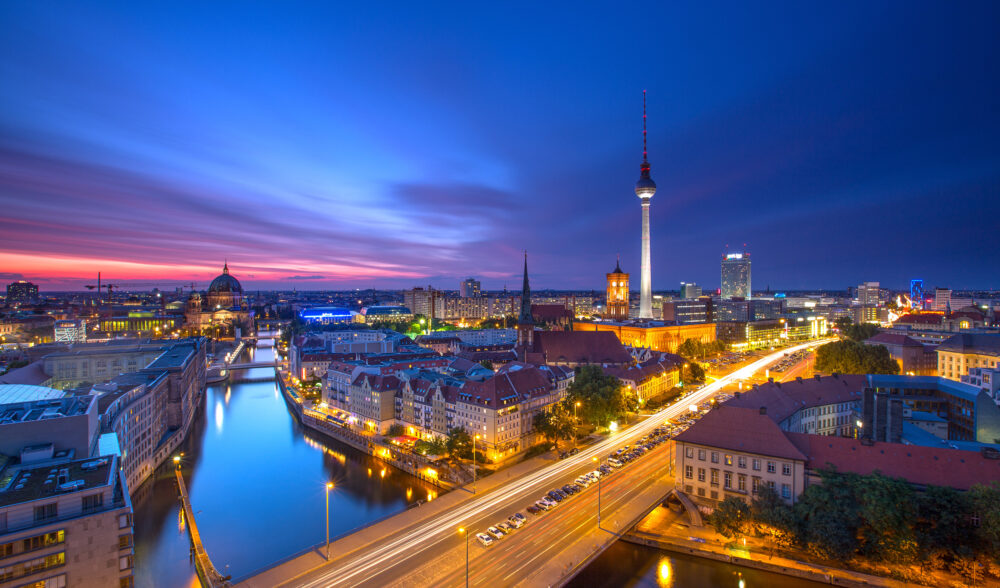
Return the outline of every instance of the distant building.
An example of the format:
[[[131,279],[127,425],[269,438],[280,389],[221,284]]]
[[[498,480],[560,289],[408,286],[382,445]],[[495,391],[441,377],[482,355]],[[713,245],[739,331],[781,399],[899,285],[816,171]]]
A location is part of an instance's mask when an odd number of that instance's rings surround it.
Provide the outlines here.
[[[721,299],[712,302],[712,321],[755,321],[776,319],[780,318],[784,309],[784,302],[780,299],[773,300],[767,299]]]
[[[629,313],[629,274],[622,271],[619,258],[613,271],[606,274],[607,286],[605,317],[612,320],[627,320]]]
[[[899,365],[901,374],[908,375],[932,376],[937,375],[937,356],[934,345],[926,345],[910,336],[898,333],[881,332],[864,342],[869,345],[882,345],[886,347],[890,355]]]
[[[413,314],[410,309],[404,306],[395,306],[387,305],[385,306],[370,306],[362,309],[362,314],[364,318],[364,322],[370,324],[376,324],[382,322],[408,321],[413,319]]]
[[[238,280],[230,274],[228,263],[225,263],[222,273],[213,280],[204,296],[197,292],[193,292],[186,303],[184,314],[186,329],[193,335],[211,335],[217,338],[227,336],[238,338],[244,335],[253,333],[253,311],[249,309],[247,302],[244,298],[242,286]]]
[[[678,347],[687,339],[694,339],[704,343],[710,343],[716,340],[716,327],[713,323],[691,324],[670,324],[660,321],[623,321],[574,321],[574,331],[595,331],[612,333],[617,337],[621,344],[629,347],[646,348],[656,351],[675,353]]]
[[[37,301],[38,297],[38,286],[30,282],[20,280],[15,282],[8,284],[6,291],[6,302],[8,305],[21,304],[25,304]]]
[[[857,287],[857,298],[859,306],[870,306],[872,307],[880,305],[881,301],[880,286],[880,282],[864,282]]]
[[[86,321],[82,320],[57,320],[54,324],[54,341],[57,343],[63,342],[67,343],[86,342]]]
[[[710,323],[713,319],[713,302],[711,298],[706,296],[694,300],[690,299],[668,301],[662,302],[661,315],[663,321],[684,325],[689,324]]]
[[[982,367],[996,368],[1000,359],[1000,334],[983,334],[961,333],[953,335],[936,348],[938,375],[952,380],[959,381],[961,377],[968,374],[971,368]]]
[[[460,286],[460,294],[462,298],[477,297],[481,295],[481,284],[479,281],[472,278],[468,278],[462,282]]]
[[[737,297],[750,298],[752,294],[751,285],[751,261],[749,252],[739,252],[737,253],[729,253],[723,256],[721,264],[721,298],[730,299]]]
[[[689,283],[681,282],[680,287],[680,297],[684,299],[695,299],[702,296],[702,287],[694,283]]]
[[[951,305],[952,299],[952,290],[945,288],[936,288],[933,304],[931,308],[932,310],[940,312],[950,312],[952,309]]]
[[[357,321],[360,316],[357,312],[346,308],[334,307],[313,307],[299,311],[299,316],[303,322],[317,324],[353,323]]]
[[[970,368],[968,374],[961,377],[961,382],[969,384],[978,387],[992,397],[997,404],[1000,405],[1000,368],[975,367],[977,368]]]

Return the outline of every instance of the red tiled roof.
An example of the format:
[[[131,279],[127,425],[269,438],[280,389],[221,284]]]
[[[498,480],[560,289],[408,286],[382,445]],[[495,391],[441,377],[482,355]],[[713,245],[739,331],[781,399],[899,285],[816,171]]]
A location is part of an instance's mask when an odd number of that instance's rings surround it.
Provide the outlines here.
[[[976,484],[983,484],[1000,479],[1000,460],[988,459],[978,452],[946,448],[940,448],[877,442],[872,445],[863,445],[861,441],[849,438],[795,433],[787,433],[788,439],[808,457],[807,467],[814,470],[832,465],[839,471],[866,475],[878,471],[887,477],[904,478],[912,484],[948,486],[961,490],[967,490]]]
[[[768,416],[776,423],[780,423],[800,409],[836,403],[860,400],[867,381],[865,375],[839,375],[832,376],[808,378],[782,383],[768,383],[754,388],[726,402],[725,406],[743,407],[759,411],[760,407],[766,407]]]
[[[613,332],[605,331],[535,331],[533,341],[533,345],[529,352],[542,354],[546,363],[602,364],[618,364],[631,365],[633,359]]]
[[[924,314],[907,314],[902,316],[893,323],[894,325],[899,324],[913,324],[936,325],[941,325],[944,316],[940,314],[932,314],[926,313]]]
[[[730,450],[805,461],[806,457],[796,446],[792,444],[774,421],[767,415],[760,414],[759,410],[732,406],[727,403],[712,410],[685,431],[675,437],[676,441],[696,444]]]
[[[665,358],[659,358],[649,361],[637,366],[623,367],[619,366],[604,368],[605,373],[616,377],[622,380],[626,380],[636,382],[643,382],[657,376],[677,369],[685,362],[679,355]]]
[[[399,379],[394,376],[388,375],[380,375],[365,373],[361,373],[351,384],[360,386],[364,381],[368,381],[372,390],[382,392],[399,389],[401,383]]]
[[[460,397],[464,401],[496,408],[500,408],[506,405],[514,404],[520,401],[547,394],[551,391],[552,385],[548,375],[535,366],[531,366],[518,369],[505,370],[482,382],[469,381],[461,388]]]

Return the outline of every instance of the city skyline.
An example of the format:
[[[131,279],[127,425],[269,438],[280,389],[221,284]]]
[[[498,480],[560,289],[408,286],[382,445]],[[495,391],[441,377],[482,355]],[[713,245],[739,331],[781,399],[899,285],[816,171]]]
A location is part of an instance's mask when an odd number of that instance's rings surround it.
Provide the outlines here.
[[[565,10],[526,19],[489,11],[399,10],[383,19],[302,3],[294,8],[245,7],[245,18],[222,30],[210,25],[225,8],[199,7],[205,18],[146,7],[5,5],[2,35],[4,87],[0,92],[0,199],[6,212],[0,223],[0,278],[33,280],[45,290],[81,289],[101,272],[108,281],[208,282],[226,259],[249,288],[314,289],[457,287],[459,280],[476,275],[490,291],[517,284],[519,251],[530,251],[537,288],[601,289],[605,270],[620,252],[624,271],[639,274],[639,216],[632,191],[639,153],[637,111],[643,90],[650,92],[650,159],[656,162],[660,197],[651,221],[654,290],[675,290],[681,281],[716,285],[719,255],[728,245],[753,252],[757,288],[840,288],[869,279],[903,287],[912,277],[955,288],[995,289],[1000,148],[992,139],[1000,128],[993,71],[995,6],[983,4],[945,15],[929,4],[865,7],[728,7],[735,27],[708,8],[643,8],[657,35],[635,35],[635,10],[606,14],[576,12],[564,27]]]

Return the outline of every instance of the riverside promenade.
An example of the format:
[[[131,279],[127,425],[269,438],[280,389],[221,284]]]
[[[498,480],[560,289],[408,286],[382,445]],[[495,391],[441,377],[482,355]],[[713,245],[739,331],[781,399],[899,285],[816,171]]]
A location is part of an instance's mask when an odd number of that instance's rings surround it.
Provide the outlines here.
[[[182,506],[192,545],[192,550],[200,580],[210,588],[226,588],[232,586],[231,582],[216,569],[202,543],[183,477],[179,468],[175,468],[175,472],[179,495]]]

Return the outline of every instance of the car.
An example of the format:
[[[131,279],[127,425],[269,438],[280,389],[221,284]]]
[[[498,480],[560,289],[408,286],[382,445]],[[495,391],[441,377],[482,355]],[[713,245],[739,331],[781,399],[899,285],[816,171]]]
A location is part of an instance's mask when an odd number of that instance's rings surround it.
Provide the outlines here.
[[[569,484],[562,486],[561,491],[568,495],[572,495],[576,493],[577,491]]]
[[[534,504],[527,506],[526,511],[531,514],[536,515],[541,514],[544,510],[544,509]]]
[[[546,495],[541,498],[540,502],[550,507],[550,508],[556,506],[559,502]]]
[[[522,514],[518,512],[513,514],[512,517],[519,520],[523,523],[527,521],[527,517],[526,517]]]
[[[617,468],[621,468],[624,464],[622,462],[615,458],[609,458],[608,463],[612,466]]]
[[[502,539],[505,535],[505,533],[496,527],[491,526],[487,528],[487,533],[497,539]]]
[[[508,535],[513,533],[515,527],[506,521],[502,521],[495,526]]]
[[[602,473],[604,476],[608,475],[612,472],[612,468],[608,465],[601,465],[599,469]]]
[[[507,524],[513,529],[518,529],[525,524],[524,521],[513,516],[512,516],[507,519]]]
[[[560,492],[553,490],[548,493],[549,498],[558,502],[556,503],[560,502],[566,498],[566,496]]]
[[[569,455],[574,455],[578,454],[579,450],[578,448],[574,447],[569,451]]]
[[[484,546],[487,547],[491,545],[495,542],[494,538],[484,533],[477,533],[476,536],[477,540]]]
[[[575,483],[585,488],[592,484],[592,482],[589,477],[583,476],[579,476],[575,481]]]

